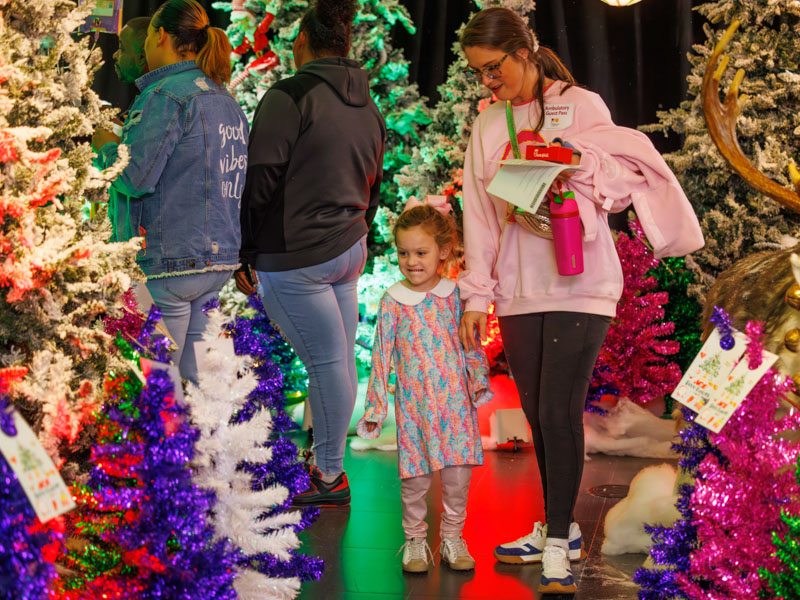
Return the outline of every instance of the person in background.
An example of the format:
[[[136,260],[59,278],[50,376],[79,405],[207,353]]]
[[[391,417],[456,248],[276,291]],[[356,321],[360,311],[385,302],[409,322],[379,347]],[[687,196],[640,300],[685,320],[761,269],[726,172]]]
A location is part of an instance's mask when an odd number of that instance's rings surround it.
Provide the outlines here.
[[[247,177],[241,208],[242,244],[240,258],[247,268],[236,273],[237,286],[244,294],[253,294],[257,285],[266,310],[307,368],[314,440],[309,489],[294,496],[294,505],[345,505],[350,503],[350,490],[343,464],[346,437],[355,402],[357,382],[354,348],[358,318],[357,282],[367,260],[366,237],[378,207],[386,129],[382,118],[370,95],[368,74],[349,58],[351,25],[356,12],[355,0],[316,0],[302,17],[292,51],[298,73],[273,85],[259,102],[251,128]]]
[[[119,47],[113,56],[116,75],[121,83],[133,83],[140,77],[148,72],[147,62],[144,51],[144,44],[150,22],[150,17],[137,17],[128,21],[120,32],[118,37]],[[112,226],[112,236],[111,241],[117,242],[129,239],[135,235],[131,227],[128,208],[130,199],[112,188],[109,190],[108,217]],[[128,107],[117,122],[119,127],[115,134],[120,135],[130,107]]]
[[[148,72],[147,62],[144,50],[144,45],[150,22],[150,17],[137,17],[128,21],[118,35],[119,47],[113,56],[115,69],[118,79],[123,83],[133,83],[140,77]]]
[[[178,347],[172,356],[183,378],[198,383],[194,342],[200,341],[207,322],[202,307],[215,296],[239,265],[238,256],[240,244],[239,207],[247,165],[248,122],[240,107],[224,85],[231,79],[230,44],[224,31],[210,26],[206,11],[194,0],[168,0],[153,14],[144,46],[149,72],[135,81],[140,93],[132,105],[120,138],[102,129],[95,132],[93,143],[103,167],[115,162],[120,141],[128,146],[131,160],[111,188],[131,198],[128,214],[134,233],[144,239],[136,260],[147,277],[147,288],[161,311],[164,324]]]

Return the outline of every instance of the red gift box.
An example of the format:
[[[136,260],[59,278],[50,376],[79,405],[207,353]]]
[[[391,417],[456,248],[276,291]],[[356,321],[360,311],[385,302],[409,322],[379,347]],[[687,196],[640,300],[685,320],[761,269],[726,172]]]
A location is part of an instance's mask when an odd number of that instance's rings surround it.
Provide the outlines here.
[[[525,158],[528,160],[541,160],[558,163],[567,164],[571,164],[572,160],[573,152],[571,148],[555,146],[528,146],[526,149],[526,154]]]

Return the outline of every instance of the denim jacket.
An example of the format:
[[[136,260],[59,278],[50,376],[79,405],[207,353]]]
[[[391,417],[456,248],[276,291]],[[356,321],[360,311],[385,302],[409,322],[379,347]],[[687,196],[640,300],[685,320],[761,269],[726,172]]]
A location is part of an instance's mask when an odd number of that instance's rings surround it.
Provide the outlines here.
[[[244,114],[236,101],[226,89],[204,75],[193,60],[175,63],[152,71],[137,79],[136,84],[141,92],[134,102],[122,131],[121,142],[130,148],[130,162],[112,185],[113,191],[128,198],[127,212],[123,205],[118,208],[130,218],[125,231],[145,238],[136,260],[149,279],[215,270],[233,270],[237,268],[240,239],[239,212],[247,165],[248,124]],[[103,168],[113,164],[117,157],[118,145],[110,142],[100,149],[98,159]]]

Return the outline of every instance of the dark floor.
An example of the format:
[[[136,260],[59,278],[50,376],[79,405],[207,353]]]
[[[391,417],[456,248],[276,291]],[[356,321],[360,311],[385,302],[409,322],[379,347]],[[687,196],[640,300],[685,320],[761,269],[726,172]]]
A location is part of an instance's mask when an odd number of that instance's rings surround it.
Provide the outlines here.
[[[486,452],[485,465],[474,470],[464,537],[477,564],[474,572],[455,572],[440,564],[438,524],[441,511],[439,486],[436,478],[429,497],[428,541],[436,559],[428,573],[420,575],[404,574],[397,553],[404,540],[401,524],[399,483],[396,452],[358,452],[347,449],[345,464],[352,491],[351,507],[324,509],[317,522],[301,535],[304,553],[320,556],[327,562],[322,581],[303,584],[301,600],[480,599],[515,600],[541,598],[536,589],[541,571],[538,565],[520,567],[498,563],[491,554],[494,546],[528,533],[536,520],[544,520],[537,466],[532,449]],[[644,466],[665,461],[595,455],[586,464],[576,515],[590,556],[585,563],[573,563],[579,591],[575,596],[546,596],[553,599],[606,600],[636,599],[638,587],[631,582],[631,576],[646,558],[643,554],[606,557],[600,553],[605,513],[619,500],[591,495],[587,489],[605,484],[627,484]]]

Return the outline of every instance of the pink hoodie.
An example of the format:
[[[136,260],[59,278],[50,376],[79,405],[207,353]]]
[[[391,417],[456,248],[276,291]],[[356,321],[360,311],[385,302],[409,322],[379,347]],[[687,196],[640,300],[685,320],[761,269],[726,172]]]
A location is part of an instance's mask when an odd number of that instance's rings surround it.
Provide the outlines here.
[[[556,136],[566,140],[582,152],[581,169],[571,176],[565,186],[575,192],[584,232],[584,273],[574,276],[561,276],[557,274],[553,241],[536,236],[507,219],[508,203],[487,193],[486,189],[500,166],[492,161],[510,157],[511,151],[504,102],[496,102],[485,109],[476,119],[466,154],[463,178],[464,234],[466,269],[459,277],[459,286],[468,310],[487,312],[489,304],[494,300],[498,316],[555,311],[578,312],[614,316],[623,285],[622,271],[607,220],[607,212],[618,212],[633,204],[658,257],[682,255],[703,247],[703,239],[697,219],[677,180],[647,137],[638,131],[614,125],[607,107],[597,94],[578,87],[568,88],[562,95],[563,82],[556,82],[545,89],[545,125],[539,133],[532,132],[540,114],[536,101],[512,107],[522,156],[528,143],[550,143]]]

